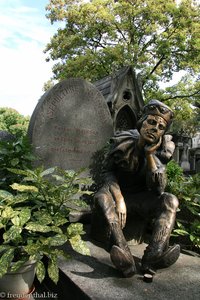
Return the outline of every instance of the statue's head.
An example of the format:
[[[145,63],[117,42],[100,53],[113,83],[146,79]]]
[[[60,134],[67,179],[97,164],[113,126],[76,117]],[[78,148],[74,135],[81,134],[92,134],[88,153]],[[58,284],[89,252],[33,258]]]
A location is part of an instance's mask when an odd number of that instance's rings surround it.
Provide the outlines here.
[[[157,100],[151,100],[148,104],[144,106],[142,113],[142,115],[137,124],[137,127],[143,137],[150,143],[156,143],[164,134],[168,129],[172,122],[173,117],[174,115],[172,111],[168,106]]]

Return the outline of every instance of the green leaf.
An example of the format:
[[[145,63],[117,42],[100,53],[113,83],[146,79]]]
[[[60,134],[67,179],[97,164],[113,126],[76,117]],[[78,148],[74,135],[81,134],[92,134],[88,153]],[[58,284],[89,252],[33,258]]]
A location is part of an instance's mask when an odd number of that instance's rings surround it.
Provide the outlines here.
[[[20,224],[22,226],[30,219],[31,215],[31,211],[30,209],[25,207],[26,208],[22,208],[19,214]]]
[[[186,230],[180,229],[176,229],[173,231],[180,235],[184,235],[182,236],[187,235],[189,234]]]
[[[33,171],[29,170],[21,170],[12,168],[8,168],[9,171],[15,174],[19,175],[30,176],[30,174],[33,174]]]
[[[2,212],[2,218],[9,219],[13,218],[16,214],[16,212],[10,207],[6,207]]]
[[[42,261],[38,261],[36,265],[36,275],[40,283],[44,280],[46,272],[45,267]]]
[[[41,173],[42,178],[43,177],[51,174],[55,171],[55,167],[47,169]]]
[[[74,236],[78,234],[80,235],[85,233],[83,230],[83,224],[79,223],[72,223],[68,226],[67,231],[67,232],[70,237]]]
[[[51,226],[51,231],[61,234],[62,234],[62,229],[60,227],[56,226]]]
[[[53,174],[52,177],[56,179],[56,181],[64,182],[64,177],[63,177],[59,175]]]
[[[57,284],[59,277],[59,269],[57,263],[58,262],[52,262],[54,261],[50,260],[48,266],[48,274],[49,276],[55,284]]]
[[[36,253],[40,252],[40,251],[42,247],[40,244],[38,244],[34,243],[34,244],[27,245],[23,247],[24,251],[30,255],[31,256],[35,255]]]
[[[19,216],[15,216],[15,217],[11,219],[12,223],[16,226],[20,226],[20,220]]]
[[[90,255],[90,251],[86,243],[82,240],[80,235],[76,235],[69,239],[71,245],[74,250],[79,253],[85,255]]]
[[[64,224],[68,222],[68,220],[65,216],[64,218],[63,215],[58,212],[58,213],[55,214],[53,218],[53,221],[56,226],[59,226]]]
[[[3,239],[4,237],[5,242],[9,242],[15,240],[22,237],[20,235],[22,231],[22,230],[23,229],[18,226],[12,225],[14,226],[10,227],[10,229],[3,234]]]
[[[15,272],[24,265],[24,263],[28,261],[28,259],[29,258],[25,257],[20,260],[16,262],[14,262],[10,270],[11,272]]]
[[[11,165],[14,167],[18,165],[19,163],[19,159],[17,158],[15,158],[11,160]]]
[[[4,190],[0,190],[0,199],[7,199],[5,198],[9,199],[13,199],[13,195],[10,193]]]
[[[25,229],[30,231],[37,232],[42,232],[44,233],[52,231],[52,227],[45,225],[43,225],[39,223],[34,222],[30,222],[26,225]]]
[[[7,252],[6,252],[1,256],[0,261],[0,278],[2,278],[2,276],[8,271],[8,267],[9,268],[14,257],[14,249],[8,249]]]
[[[9,249],[11,247],[8,245],[0,245],[0,252],[2,252]]]
[[[38,220],[40,224],[47,225],[51,223],[52,222],[52,218],[50,214],[47,211],[43,210],[39,210],[41,211],[37,211],[34,213],[34,217]]]
[[[15,184],[9,185],[13,188],[12,189],[22,192],[38,192],[38,188],[34,186],[22,185],[17,183],[13,183]]]
[[[64,244],[68,239],[66,235],[62,234],[56,234],[55,236],[46,238],[43,243],[44,245],[55,246],[60,246]]]

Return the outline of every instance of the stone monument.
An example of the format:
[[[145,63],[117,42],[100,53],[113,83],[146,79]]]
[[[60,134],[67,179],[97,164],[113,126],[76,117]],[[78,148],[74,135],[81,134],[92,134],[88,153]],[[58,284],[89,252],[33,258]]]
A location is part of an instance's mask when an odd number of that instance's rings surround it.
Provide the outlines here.
[[[31,117],[28,132],[32,144],[36,155],[38,158],[36,165],[42,165],[46,168],[57,166],[63,169],[71,169],[76,170],[89,166],[93,154],[104,146],[106,142],[113,134],[112,120],[108,108],[102,95],[94,85],[82,79],[71,78],[63,81],[57,84],[43,95],[39,101]]]
[[[0,130],[0,141],[9,142],[13,141],[15,140],[15,136],[7,131],[3,130]]]

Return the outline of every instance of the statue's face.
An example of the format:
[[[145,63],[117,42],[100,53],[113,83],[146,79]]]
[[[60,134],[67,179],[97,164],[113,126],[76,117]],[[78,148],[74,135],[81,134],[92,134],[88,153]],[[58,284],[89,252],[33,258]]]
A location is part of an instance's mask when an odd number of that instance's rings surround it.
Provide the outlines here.
[[[146,119],[143,121],[142,126],[140,130],[140,133],[144,140],[149,144],[153,144],[157,143],[164,134],[166,129],[167,124],[165,120],[161,117],[156,115],[148,115]]]

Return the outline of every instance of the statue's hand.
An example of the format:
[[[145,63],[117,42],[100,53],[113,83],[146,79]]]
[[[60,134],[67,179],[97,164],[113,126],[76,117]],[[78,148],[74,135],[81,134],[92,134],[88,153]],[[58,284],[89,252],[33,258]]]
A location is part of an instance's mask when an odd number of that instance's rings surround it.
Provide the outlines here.
[[[126,224],[126,220],[127,212],[126,205],[123,197],[119,199],[116,202],[116,212],[118,216],[120,225],[122,229],[124,228]]]
[[[159,148],[162,142],[162,141],[161,137],[158,142],[155,144],[146,145],[145,148],[145,152],[147,155],[152,154]]]
[[[120,225],[122,229],[125,227],[127,214],[126,205],[122,194],[119,186],[117,182],[112,182],[112,184],[110,184],[109,188],[115,202],[116,206],[116,212],[118,216]]]

